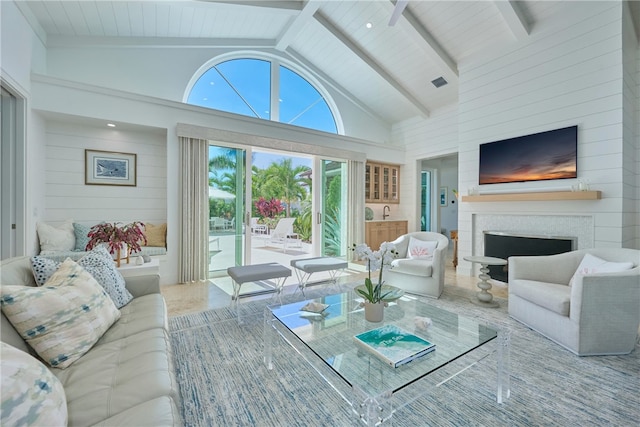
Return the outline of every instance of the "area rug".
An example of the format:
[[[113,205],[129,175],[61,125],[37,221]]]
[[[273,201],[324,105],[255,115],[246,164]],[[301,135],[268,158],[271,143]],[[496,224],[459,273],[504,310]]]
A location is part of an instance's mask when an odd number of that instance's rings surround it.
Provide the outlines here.
[[[393,418],[396,426],[626,426],[635,425],[640,417],[640,351],[638,347],[628,356],[578,357],[507,316],[507,301],[500,298],[501,308],[487,309],[470,304],[471,291],[446,286],[443,296],[437,300],[425,300],[430,304],[483,321],[509,327],[512,331],[511,364],[511,398],[501,405],[495,402],[495,364],[488,362],[483,366],[475,366],[437,389],[428,389],[426,394],[398,411]],[[227,308],[176,317],[169,319],[171,341],[175,355],[176,372],[182,396],[181,412],[186,426],[232,425],[237,426],[345,426],[360,425],[347,403],[294,351],[285,342],[274,347],[274,371],[264,368],[262,351],[263,309],[272,301],[268,299],[241,303],[240,308],[244,323],[240,325],[235,321],[235,311]],[[327,292],[335,293],[335,288],[320,288],[307,291],[307,298],[318,297]],[[292,302],[298,295],[284,295],[285,302]],[[353,286],[342,285],[344,291],[352,291]]]

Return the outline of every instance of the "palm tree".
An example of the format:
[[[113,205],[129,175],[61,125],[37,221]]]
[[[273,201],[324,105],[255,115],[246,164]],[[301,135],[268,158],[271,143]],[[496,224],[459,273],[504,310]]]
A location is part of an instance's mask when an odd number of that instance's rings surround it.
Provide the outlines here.
[[[236,165],[236,150],[232,148],[224,149],[221,148],[217,150],[218,155],[209,159],[209,171],[214,172],[218,169],[235,169]]]
[[[237,180],[237,176],[235,170],[231,172],[224,172],[221,177],[215,172],[209,180],[210,185],[214,184],[215,187],[232,194],[236,194]]]
[[[309,167],[301,165],[293,167],[291,158],[282,159],[277,163],[272,163],[265,171],[265,179],[263,187],[264,193],[269,193],[273,192],[275,197],[279,198],[286,203],[286,216],[291,217],[291,202],[304,199],[306,197],[307,191],[304,185],[310,185],[310,178],[300,177],[300,174],[309,170]]]

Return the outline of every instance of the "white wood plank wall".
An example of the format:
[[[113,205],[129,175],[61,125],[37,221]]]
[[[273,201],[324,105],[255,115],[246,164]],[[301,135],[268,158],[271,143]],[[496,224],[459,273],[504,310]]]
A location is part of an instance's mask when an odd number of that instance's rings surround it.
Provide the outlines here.
[[[640,148],[640,65],[638,45],[629,23],[623,25],[623,5],[619,3],[587,2],[571,22],[552,22],[546,26],[536,26],[529,38],[503,51],[499,51],[459,64],[460,76],[459,103],[456,107],[435,111],[429,119],[408,121],[395,126],[392,133],[394,142],[406,144],[406,164],[402,176],[402,209],[410,213],[417,212],[418,200],[405,199],[404,194],[413,194],[417,185],[416,159],[438,157],[455,152],[459,153],[459,192],[464,195],[469,187],[478,187],[478,145],[487,142],[574,125],[579,125],[578,146],[578,176],[588,182],[592,189],[603,191],[603,199],[598,201],[491,203],[459,203],[458,226],[460,237],[460,257],[471,254],[472,218],[473,213],[493,213],[523,215],[593,215],[595,247],[640,247],[638,240]],[[559,180],[533,183],[498,184],[480,187],[481,192],[502,191],[567,190],[576,180]],[[623,57],[631,64],[623,69]],[[623,53],[623,37],[627,38],[626,49]]]
[[[572,21],[542,30],[532,35],[530,39],[505,53],[481,62],[461,67],[459,112],[460,186],[464,195],[466,188],[478,185],[478,144],[578,124],[578,177],[587,181],[591,188],[603,191],[603,199],[596,201],[495,203],[462,203],[460,209],[460,256],[469,255],[471,251],[471,220],[473,212],[491,213],[564,215],[591,213],[594,218],[594,246],[621,247],[623,230],[623,128],[622,5],[614,3],[585,3],[580,15]],[[569,189],[574,180],[561,180],[535,183],[521,183],[480,186],[480,192],[531,190],[539,188]]]
[[[54,121],[48,121],[46,125],[46,158],[45,221],[55,223],[70,219],[80,223],[93,224],[103,221],[111,222],[116,221],[127,222],[138,220],[154,223],[162,223],[167,221],[167,181],[166,132],[155,130],[146,131],[113,129],[106,127],[102,128]],[[93,149],[137,154],[137,187],[85,185],[85,149]]]
[[[623,19],[623,86],[624,104],[623,127],[623,196],[622,247],[640,248],[640,46],[638,40],[638,36],[635,32],[629,6],[625,3],[626,13]]]
[[[420,169],[418,165],[421,159],[446,156],[457,152],[458,148],[457,104],[434,111],[428,119],[419,119],[409,120],[393,127],[392,132],[393,141],[403,143],[406,148],[406,160],[401,169],[401,183],[400,190],[401,204],[399,208],[400,212],[398,217],[409,219],[408,227],[409,231],[420,231],[420,195],[419,191]]]

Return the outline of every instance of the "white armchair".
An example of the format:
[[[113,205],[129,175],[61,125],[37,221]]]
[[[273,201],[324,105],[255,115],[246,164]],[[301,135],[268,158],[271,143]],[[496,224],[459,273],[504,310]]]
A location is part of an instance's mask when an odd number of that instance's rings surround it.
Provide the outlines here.
[[[634,349],[640,324],[640,251],[633,249],[609,248],[596,248],[575,251],[549,256],[515,256],[509,258],[509,299],[508,310],[510,316],[580,356],[616,354],[626,354]],[[570,287],[569,282],[587,253],[609,262],[630,262],[634,268],[618,272],[577,275]]]
[[[404,290],[409,293],[435,298],[439,298],[444,288],[445,264],[449,240],[446,236],[433,232],[412,232],[399,237],[393,241],[398,252],[398,257],[392,263],[392,268],[383,272],[383,277],[386,283]],[[411,259],[408,255],[409,242],[412,237],[419,240],[437,242],[432,259]]]

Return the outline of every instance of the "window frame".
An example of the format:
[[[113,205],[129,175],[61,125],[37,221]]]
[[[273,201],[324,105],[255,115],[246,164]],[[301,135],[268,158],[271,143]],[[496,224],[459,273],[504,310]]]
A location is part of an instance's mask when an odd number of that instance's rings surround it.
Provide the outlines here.
[[[203,108],[209,108],[196,104],[188,103],[188,99],[194,87],[200,78],[213,67],[224,62],[241,59],[251,59],[267,61],[270,63],[270,74],[271,78],[270,93],[270,119],[262,119],[251,116],[241,115],[244,117],[251,117],[260,120],[266,120],[284,124],[290,126],[295,126],[299,128],[322,132],[331,133],[326,131],[297,125],[290,125],[280,121],[280,107],[279,103],[280,85],[280,65],[297,74],[316,90],[322,97],[329,109],[335,124],[336,130],[335,134],[344,135],[344,126],[336,104],[333,98],[322,84],[308,71],[303,69],[289,60],[274,55],[270,55],[262,52],[246,51],[237,51],[239,52],[226,53],[215,57],[206,62],[194,73],[187,85],[183,97],[183,102],[189,105],[199,106]],[[238,114],[228,111],[224,112],[231,114]]]

